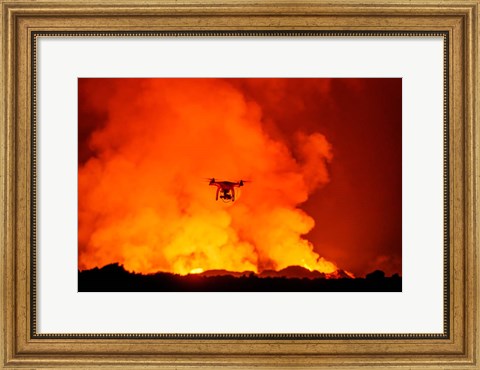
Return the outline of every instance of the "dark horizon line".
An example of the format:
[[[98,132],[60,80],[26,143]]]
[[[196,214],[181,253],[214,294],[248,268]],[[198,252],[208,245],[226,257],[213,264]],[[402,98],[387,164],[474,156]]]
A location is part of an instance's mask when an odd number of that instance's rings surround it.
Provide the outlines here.
[[[251,270],[237,271],[222,269],[213,269],[205,270],[200,273],[192,273],[182,274],[169,271],[158,270],[150,273],[145,273],[126,269],[123,263],[117,262],[104,264],[102,267],[96,266],[92,268],[78,269],[78,273],[104,269],[107,267],[113,267],[122,268],[126,273],[144,276],[150,276],[160,274],[168,274],[181,277],[192,276],[206,276],[203,274],[211,272],[218,271],[225,272],[221,275],[209,275],[212,276],[233,276],[235,275],[248,277],[249,275],[253,275],[259,278],[265,278],[260,276],[260,275],[265,272],[279,273],[289,268],[300,268],[313,274],[316,273],[326,275],[326,276],[331,275],[339,271],[343,273],[348,272],[343,269],[338,269],[332,273],[326,273],[316,270],[310,270],[299,265],[290,265],[285,268],[277,270],[273,269],[265,269],[257,273]],[[393,273],[389,276],[386,275],[384,271],[378,268],[367,273],[361,276],[354,275],[355,278],[347,277],[351,279],[365,279],[367,276],[377,272],[383,273],[385,278],[392,277],[398,277],[402,278],[402,274],[398,272]],[[302,278],[300,277],[279,276],[277,277],[292,278]]]
[[[335,278],[328,278],[321,274],[311,277],[298,275],[294,277],[276,276],[260,276],[253,274],[236,276],[229,274],[212,276],[195,274],[183,276],[169,273],[160,273],[145,275],[127,272],[123,267],[116,264],[110,264],[101,269],[96,268],[78,273],[78,292],[85,292],[285,292],[402,292],[402,278],[398,275],[386,278],[383,271],[377,270],[363,278],[352,278],[345,275]]]

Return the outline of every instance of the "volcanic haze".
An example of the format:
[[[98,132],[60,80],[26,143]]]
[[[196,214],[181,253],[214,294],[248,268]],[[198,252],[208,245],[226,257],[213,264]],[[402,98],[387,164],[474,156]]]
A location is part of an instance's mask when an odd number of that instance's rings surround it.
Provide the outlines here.
[[[185,78],[131,79],[99,79],[81,78],[79,82],[79,270],[120,262],[127,270],[143,273],[162,271],[181,274],[211,270],[248,271],[281,270],[293,265],[331,274],[339,268],[365,273],[354,264],[345,266],[324,257],[321,236],[315,246],[309,239],[314,235],[315,222],[322,206],[321,193],[336,184],[329,174],[336,161],[335,146],[322,130],[323,115],[304,117],[305,112],[316,112],[300,94],[315,92],[320,98],[314,104],[338,107],[329,97],[336,80],[322,79],[292,79],[301,89],[290,91],[292,81],[285,79],[199,79]],[[242,188],[234,203],[215,202],[215,189],[204,180],[211,177],[221,180],[252,180]],[[386,249],[370,256],[379,260],[397,261],[393,268],[398,269],[399,253]],[[278,118],[278,113],[290,107],[289,124]],[[350,248],[343,253],[353,260],[357,258]],[[348,89],[362,89],[362,78],[359,85],[349,84]],[[274,103],[282,104],[273,111]],[[275,103],[275,90],[279,99]]]

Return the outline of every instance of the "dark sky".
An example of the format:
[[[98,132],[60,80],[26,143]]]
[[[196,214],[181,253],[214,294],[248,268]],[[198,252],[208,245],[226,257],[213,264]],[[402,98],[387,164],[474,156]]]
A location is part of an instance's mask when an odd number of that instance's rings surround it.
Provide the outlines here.
[[[336,261],[338,265],[357,274],[363,274],[379,267],[388,273],[401,272],[402,212],[402,80],[398,78],[364,79],[288,79],[276,80],[266,79],[235,81],[248,95],[260,103],[266,115],[272,119],[288,139],[299,126],[308,131],[321,131],[333,146],[333,159],[330,164],[330,182],[317,192],[302,206],[316,221],[316,226],[307,236],[326,259]]]
[[[297,205],[315,220],[315,226],[306,236],[320,256],[359,277],[378,268],[389,274],[401,273],[402,215],[402,79],[225,79],[220,89],[211,95],[220,100],[220,92],[233,90],[255,106],[256,116],[250,119],[261,121],[261,129],[267,136],[285,144],[288,148],[294,148],[298,131],[308,135],[320,132],[331,145],[332,158],[327,165],[328,178],[315,188],[305,202]],[[147,80],[123,79],[79,79],[79,166],[91,168],[95,158],[100,164],[112,148],[98,142],[115,142],[121,153],[123,145],[141,129],[139,122],[144,116],[146,121],[151,117],[139,108],[129,110],[126,105],[141,107],[148,98],[135,98],[137,90],[142,92]],[[87,187],[80,186],[80,228],[89,223],[88,233],[80,233],[80,253],[93,255],[97,253],[91,241],[83,240],[81,235],[91,235],[100,218],[104,217],[101,208],[82,206],[83,188],[91,190],[94,183]],[[192,109],[187,98],[190,93],[195,104],[203,105],[196,87],[190,92],[184,87],[177,100],[183,102],[184,110]],[[158,99],[173,100],[175,89],[158,94]],[[113,111],[125,109],[125,115],[116,115]],[[130,116],[136,124],[123,123]],[[80,185],[87,176],[80,172]],[[107,261],[103,256],[96,264]],[[125,131],[122,124],[132,127]],[[203,104],[209,106],[213,102],[207,101]],[[159,109],[157,103],[148,103]],[[214,156],[211,163],[216,162],[218,157]],[[103,198],[99,192],[95,199]],[[193,87],[196,79],[190,79]],[[134,266],[142,265],[138,260]],[[236,137],[242,137],[242,130]],[[293,149],[293,157],[298,159]],[[93,216],[83,216],[88,212]]]

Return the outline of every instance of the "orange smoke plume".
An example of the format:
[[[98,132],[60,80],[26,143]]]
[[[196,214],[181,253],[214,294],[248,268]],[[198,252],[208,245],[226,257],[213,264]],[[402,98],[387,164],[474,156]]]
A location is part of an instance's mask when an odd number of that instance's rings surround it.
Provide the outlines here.
[[[79,165],[79,269],[84,270],[116,262],[123,264],[127,270],[145,273],[161,271],[184,274],[217,269],[260,272],[266,269],[278,270],[294,265],[331,274],[338,267],[315,253],[312,244],[303,237],[314,227],[314,219],[298,207],[314,192],[329,181],[327,163],[332,159],[331,146],[321,133],[308,134],[300,132],[288,143],[269,134],[264,123],[260,106],[249,100],[227,80],[211,79],[115,79],[105,81],[109,86],[106,106],[101,108],[108,113],[104,125],[96,127],[94,122],[78,122],[95,128],[88,138],[89,158]],[[215,202],[215,189],[202,180],[206,177],[234,181],[242,179],[252,181],[244,186],[234,203]],[[98,91],[92,91],[78,103],[94,105]],[[80,79],[79,85],[88,83],[88,79]]]

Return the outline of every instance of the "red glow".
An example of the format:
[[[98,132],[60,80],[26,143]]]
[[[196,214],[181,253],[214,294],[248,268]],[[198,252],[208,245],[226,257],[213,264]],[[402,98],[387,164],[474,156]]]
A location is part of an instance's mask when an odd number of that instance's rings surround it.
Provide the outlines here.
[[[79,269],[86,269],[116,262],[124,264],[126,269],[139,272],[167,271],[184,274],[217,269],[260,272],[267,269],[279,270],[294,265],[329,273],[341,268],[361,274],[380,268],[392,273],[401,271],[401,79],[235,79],[79,79]],[[235,203],[215,202],[214,190],[201,180],[206,177],[230,180],[252,179],[242,190]],[[391,101],[379,104],[379,96],[387,96]]]

